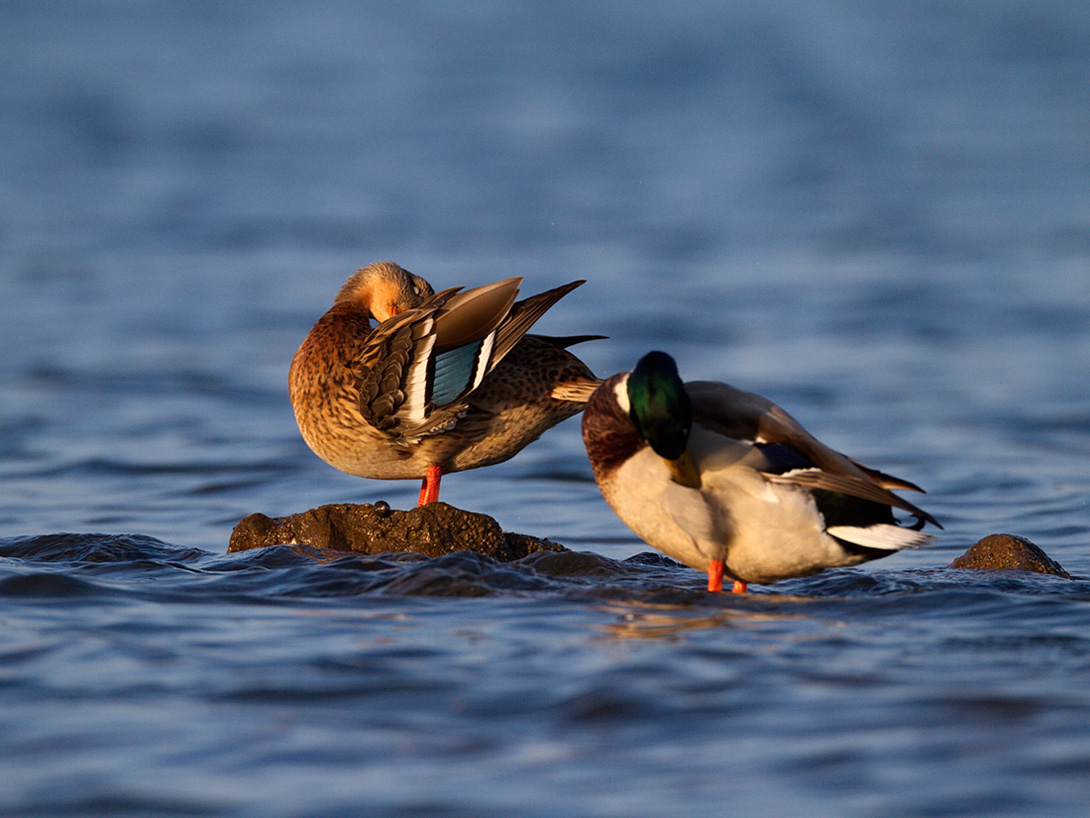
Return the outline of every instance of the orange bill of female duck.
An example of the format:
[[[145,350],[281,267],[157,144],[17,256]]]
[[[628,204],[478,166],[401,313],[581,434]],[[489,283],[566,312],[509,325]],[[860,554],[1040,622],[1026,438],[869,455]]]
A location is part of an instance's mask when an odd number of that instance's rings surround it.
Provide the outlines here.
[[[428,282],[391,262],[376,262],[356,272],[343,284],[330,309],[318,320],[294,356],[288,377],[291,401],[303,439],[318,456],[337,469],[353,475],[384,480],[423,478],[419,505],[437,501],[441,475],[491,465],[509,459],[553,425],[580,412],[600,380],[566,347],[599,336],[551,337],[526,334],[533,324],[558,300],[584,282],[578,281],[518,301],[520,278],[510,278],[470,289],[458,287],[435,293]]]

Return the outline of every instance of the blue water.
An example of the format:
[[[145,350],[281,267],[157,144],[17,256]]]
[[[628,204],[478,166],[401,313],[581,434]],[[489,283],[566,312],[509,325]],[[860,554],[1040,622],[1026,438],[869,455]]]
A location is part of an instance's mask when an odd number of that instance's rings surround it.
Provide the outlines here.
[[[0,4],[0,812],[5,815],[454,816],[930,815],[1083,816],[1090,796],[1090,580],[950,571],[942,568],[981,536],[1003,530],[1033,539],[1076,577],[1090,577],[1090,8],[1083,2],[581,3],[206,3],[12,2]],[[658,561],[611,513],[596,490],[572,419],[504,465],[445,479],[443,500],[495,516],[506,529],[551,538],[588,555],[500,565],[471,555],[322,559],[285,549],[226,555],[231,527],[249,512],[282,515],[333,502],[415,503],[417,485],[353,479],[326,466],[302,444],[287,399],[286,368],[297,345],[352,269],[388,257],[443,287],[524,275],[528,292],[588,279],[538,324],[543,333],[610,335],[580,352],[600,376],[627,368],[651,347],[672,352],[686,377],[721,379],[772,397],[833,447],[928,488],[921,504],[947,527],[935,545],[853,569],[758,588],[744,598],[703,594],[698,573]]]

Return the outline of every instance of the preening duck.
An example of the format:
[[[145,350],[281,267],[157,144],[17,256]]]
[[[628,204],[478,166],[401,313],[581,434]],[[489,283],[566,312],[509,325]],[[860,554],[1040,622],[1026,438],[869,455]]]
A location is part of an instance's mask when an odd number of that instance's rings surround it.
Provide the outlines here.
[[[915,485],[870,468],[823,445],[781,408],[765,398],[722,383],[701,381],[683,383],[671,356],[657,351],[646,354],[631,372],[618,374],[606,379],[588,400],[583,419],[583,438],[598,486],[615,513],[644,541],[680,562],[709,574],[708,590],[721,591],[723,576],[734,580],[734,592],[745,592],[747,582],[766,583],[816,573],[830,567],[854,565],[932,540],[920,530],[926,522],[942,528],[931,515],[891,492],[895,490],[923,491]],[[900,525],[893,515],[894,508],[916,518],[913,526]]]
[[[376,262],[356,272],[343,284],[330,309],[318,320],[294,356],[288,377],[291,401],[302,436],[313,451],[332,466],[352,475],[381,479],[423,478],[419,505],[437,500],[441,475],[506,461],[552,426],[578,413],[600,381],[566,346],[597,336],[554,338],[526,334],[530,327],[561,298],[584,282],[576,281],[517,302],[521,277],[510,278],[467,290],[458,286],[435,293],[428,282],[391,262]]]

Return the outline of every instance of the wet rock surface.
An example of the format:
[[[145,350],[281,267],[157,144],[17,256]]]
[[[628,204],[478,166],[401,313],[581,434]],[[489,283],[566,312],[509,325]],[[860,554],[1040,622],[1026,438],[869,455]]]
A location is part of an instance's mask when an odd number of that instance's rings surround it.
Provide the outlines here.
[[[503,531],[494,517],[459,509],[442,502],[403,511],[393,510],[382,501],[374,504],[331,504],[284,517],[271,517],[255,512],[237,523],[230,537],[228,553],[279,545],[300,545],[339,552],[369,554],[414,552],[432,558],[467,550],[503,563],[521,559],[533,554],[540,555],[526,564],[550,574],[591,575],[616,572],[616,563],[596,555],[573,552],[561,544],[523,534]],[[1029,539],[1015,535],[998,533],[985,536],[949,564],[949,568],[987,570],[1019,570],[1072,578],[1060,565]],[[610,564],[609,571],[597,563],[596,558]],[[649,553],[643,557],[658,557]]]
[[[1063,568],[1040,548],[1028,539],[1010,534],[992,534],[981,539],[950,564],[949,568],[993,570],[1023,570],[1071,578]]]
[[[346,552],[372,554],[395,552],[413,552],[432,557],[468,550],[504,562],[518,559],[539,551],[561,552],[568,550],[559,544],[526,535],[502,531],[496,520],[486,515],[462,510],[443,503],[435,503],[405,511],[391,510],[387,504],[381,502],[374,504],[343,504],[327,505],[289,516],[272,518],[262,514],[251,514],[240,521],[231,533],[228,553],[275,545],[305,544],[315,548]]]

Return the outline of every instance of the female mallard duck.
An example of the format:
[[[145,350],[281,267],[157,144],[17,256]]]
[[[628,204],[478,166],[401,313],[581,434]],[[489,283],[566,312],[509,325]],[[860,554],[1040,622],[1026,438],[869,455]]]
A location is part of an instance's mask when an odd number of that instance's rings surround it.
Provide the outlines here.
[[[308,446],[325,461],[348,474],[379,479],[423,478],[419,505],[437,500],[441,474],[489,465],[507,460],[554,425],[580,411],[599,381],[565,346],[596,336],[561,338],[525,335],[535,321],[582,280],[515,302],[521,278],[511,278],[468,290],[456,287],[435,294],[427,281],[390,262],[377,262],[354,273],[340,289],[331,308],[317,321],[293,358],[289,376],[290,394],[298,425]]]
[[[922,491],[915,485],[872,469],[825,446],[804,430],[789,414],[765,398],[716,382],[681,382],[674,360],[663,352],[649,352],[632,371],[608,378],[589,399],[583,417],[583,437],[598,486],[615,513],[643,540],[673,558],[709,574],[709,590],[720,591],[724,574],[734,580],[734,592],[744,592],[748,582],[769,583],[792,577],[809,575],[830,567],[856,565],[932,539],[919,531],[926,521],[942,528],[931,515],[893,494],[889,489]],[[917,518],[913,527],[898,526],[891,509],[901,509]]]

